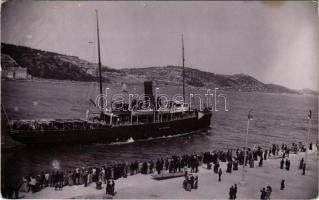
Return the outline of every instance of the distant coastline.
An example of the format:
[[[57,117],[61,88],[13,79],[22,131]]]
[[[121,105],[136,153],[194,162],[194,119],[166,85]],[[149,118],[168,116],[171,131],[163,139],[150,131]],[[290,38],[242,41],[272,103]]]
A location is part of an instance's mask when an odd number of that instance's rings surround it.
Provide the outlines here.
[[[1,43],[2,50],[2,54],[7,56],[1,56],[2,68],[3,72],[6,70],[11,69],[17,66],[21,68],[27,68],[27,73],[31,75],[33,80],[58,82],[63,81],[97,82],[96,72],[97,64],[82,60],[77,57],[39,50],[26,47],[13,45],[9,44]],[[264,83],[248,75],[243,74],[225,75],[217,74],[186,67],[186,86],[196,88],[218,88],[225,91],[231,91],[263,93],[301,94],[307,94],[318,95],[318,92],[308,89],[298,90],[290,89],[280,85]],[[182,70],[180,66],[175,66],[167,65],[169,66],[134,68],[115,69],[105,66],[102,67],[103,82],[112,85],[119,85],[123,83],[130,84],[139,84],[146,80],[151,80],[158,84],[169,85],[173,85],[177,86],[182,84]],[[1,77],[4,79],[7,77]]]
[[[16,82],[37,82],[41,83],[41,82],[45,83],[62,84],[68,83],[71,84],[77,84],[82,83],[87,85],[88,81],[82,81],[66,80],[50,79],[33,77],[32,79],[16,79],[18,80],[10,79],[4,79],[1,81]],[[291,95],[299,95],[314,96],[318,96],[318,92],[313,90],[308,89],[304,90],[294,90],[297,92],[291,93],[287,92],[289,93],[284,92],[280,93],[276,92],[270,92],[250,91],[238,91],[228,90],[224,88],[218,88],[222,91],[246,93],[265,94],[270,94]],[[155,85],[158,86],[182,86],[182,83],[169,83],[165,82],[155,81]],[[188,85],[187,84],[187,88],[197,89],[213,89],[206,86],[200,87],[196,87]],[[103,83],[111,88],[114,86],[118,87],[122,85],[119,83]],[[132,86],[140,86],[142,82],[133,82],[129,84]],[[90,81],[88,82],[95,83],[95,81],[94,81]]]

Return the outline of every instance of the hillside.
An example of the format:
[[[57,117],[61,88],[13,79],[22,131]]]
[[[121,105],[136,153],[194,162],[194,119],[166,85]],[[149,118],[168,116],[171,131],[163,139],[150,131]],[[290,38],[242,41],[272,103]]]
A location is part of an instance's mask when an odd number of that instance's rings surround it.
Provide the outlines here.
[[[33,77],[50,79],[81,81],[97,81],[96,75],[97,69],[97,64],[82,60],[75,56],[71,56],[19,46],[1,43],[1,49],[3,54],[2,61],[9,65],[12,63],[27,69],[28,73]],[[195,87],[208,87],[212,88],[217,87],[226,90],[249,92],[287,93],[299,93],[298,91],[292,90],[285,87],[273,84],[265,84],[250,76],[244,74],[226,75],[217,74],[186,67],[185,74],[185,81],[188,86]],[[125,83],[132,83],[141,82],[145,80],[152,80],[165,85],[180,85],[182,82],[182,68],[179,66],[169,66],[138,68],[114,69],[106,66],[102,66],[102,71],[103,81],[116,84]]]
[[[27,68],[28,73],[35,77],[50,79],[66,80],[83,81],[92,81],[97,80],[93,74],[90,74],[88,70],[91,68],[94,68],[94,65],[88,62],[78,59],[77,57],[58,54],[50,52],[39,50],[34,49],[26,47],[7,44],[2,43],[1,48],[1,52],[9,56],[19,65],[24,68]]]
[[[299,93],[296,91],[292,90],[285,87],[273,84],[265,84],[261,82],[250,76],[243,74],[227,75],[223,75],[202,71],[196,69],[185,67],[185,83],[190,86],[197,87],[206,87],[213,88],[217,87],[221,89],[226,90],[248,92],[256,92],[279,93]],[[182,84],[182,68],[179,66],[168,66],[166,67],[157,67],[137,68],[123,69],[127,74],[134,75],[139,80],[154,80],[168,84]]]
[[[16,61],[9,56],[3,53],[1,55],[1,66],[3,70],[6,70],[11,67],[17,68],[15,67],[20,67],[16,62]]]

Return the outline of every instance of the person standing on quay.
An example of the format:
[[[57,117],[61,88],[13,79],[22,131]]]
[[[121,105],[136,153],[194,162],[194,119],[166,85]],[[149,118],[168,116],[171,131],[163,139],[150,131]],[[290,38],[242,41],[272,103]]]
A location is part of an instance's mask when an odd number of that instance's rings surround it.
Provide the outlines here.
[[[237,191],[237,184],[234,185],[233,194],[233,199],[236,199]]]
[[[283,166],[285,162],[284,163],[284,159],[282,159],[280,163],[280,169],[283,169]]]
[[[107,180],[106,191],[106,195],[111,194],[111,185],[110,180]]]
[[[114,180],[112,180],[111,187],[111,195],[114,196],[115,194],[115,184]]]
[[[261,191],[260,189],[261,194],[260,199],[262,200],[266,199],[266,191],[264,187]]]
[[[219,183],[221,180],[222,171],[220,167],[218,172],[219,178]]]
[[[272,190],[271,186],[269,185],[268,184],[266,191],[266,199],[270,199],[271,194]]]
[[[290,168],[290,160],[288,160],[288,165],[287,169],[289,172]]]
[[[198,187],[198,176],[196,174],[194,181],[194,189],[197,189]]]
[[[234,199],[234,188],[232,185],[229,190],[229,199],[232,200]]]
[[[280,190],[284,190],[285,186],[285,180],[283,179],[282,178]]]
[[[264,160],[268,160],[267,159],[268,150],[265,150],[264,155]]]
[[[250,162],[250,168],[254,168],[254,159],[251,159]]]
[[[286,170],[289,171],[290,167],[290,159],[289,161],[287,157],[285,164],[286,166]]]
[[[260,156],[259,167],[262,167],[263,163],[263,158],[261,157]]]
[[[300,161],[299,169],[303,169],[304,159],[303,157]]]

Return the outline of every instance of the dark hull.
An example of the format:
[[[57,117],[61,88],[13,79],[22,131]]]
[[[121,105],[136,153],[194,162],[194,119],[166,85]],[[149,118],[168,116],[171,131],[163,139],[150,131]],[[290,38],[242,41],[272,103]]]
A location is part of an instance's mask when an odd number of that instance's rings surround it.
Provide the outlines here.
[[[62,130],[40,131],[21,131],[11,130],[9,135],[15,140],[28,145],[38,145],[61,144],[77,144],[100,143],[107,143],[125,141],[129,140],[131,138],[135,140],[140,140],[144,139],[155,138],[172,135],[183,134],[209,128],[211,120],[211,113],[207,113],[199,119],[196,117],[183,119],[164,122],[144,124],[114,126],[101,129],[85,130]]]

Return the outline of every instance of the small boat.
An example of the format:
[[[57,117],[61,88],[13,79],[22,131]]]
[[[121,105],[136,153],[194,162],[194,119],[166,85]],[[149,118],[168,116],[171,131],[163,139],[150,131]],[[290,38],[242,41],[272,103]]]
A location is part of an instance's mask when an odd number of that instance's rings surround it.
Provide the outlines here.
[[[152,175],[153,179],[157,180],[161,180],[173,178],[176,178],[184,176],[184,172],[175,172],[173,173],[166,173],[156,174]]]

